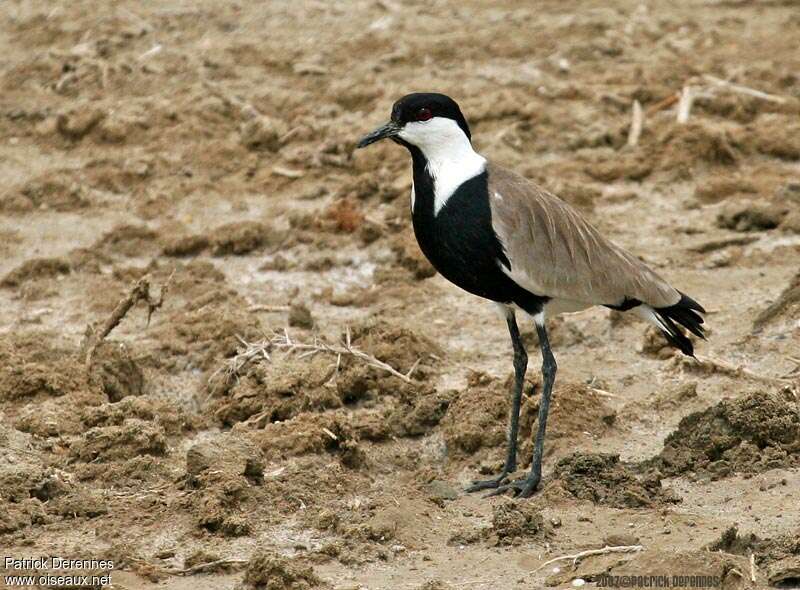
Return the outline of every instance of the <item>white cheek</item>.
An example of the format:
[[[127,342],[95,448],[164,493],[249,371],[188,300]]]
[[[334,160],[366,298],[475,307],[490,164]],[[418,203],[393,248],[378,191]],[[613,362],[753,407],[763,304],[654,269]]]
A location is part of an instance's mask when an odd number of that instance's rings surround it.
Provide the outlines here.
[[[425,132],[426,122],[410,122],[405,124],[405,125],[398,135],[402,139],[414,145],[423,140],[426,134]]]

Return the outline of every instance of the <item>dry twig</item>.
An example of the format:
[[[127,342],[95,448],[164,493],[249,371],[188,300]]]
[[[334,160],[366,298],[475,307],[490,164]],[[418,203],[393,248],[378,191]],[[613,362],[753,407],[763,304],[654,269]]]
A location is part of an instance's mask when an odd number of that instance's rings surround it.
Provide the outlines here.
[[[249,312],[287,312],[290,310],[290,306],[286,305],[266,305],[254,304],[256,305],[251,305],[248,309]]]
[[[681,92],[677,92],[672,94],[658,102],[647,108],[646,115],[651,116],[660,111],[670,107],[679,101],[681,96]]]
[[[632,121],[628,138],[627,145],[630,147],[634,147],[637,145],[642,132],[643,124],[643,113],[641,105],[638,100],[634,100],[632,110]]]
[[[766,93],[752,88],[730,82],[705,73],[702,77],[707,81],[717,86],[726,88],[732,92],[779,104],[786,104],[786,98]]]
[[[589,386],[589,390],[601,397],[616,398],[620,397],[616,394],[612,393],[605,390]]]
[[[118,326],[132,308],[140,301],[144,301],[148,307],[147,318],[147,325],[149,325],[152,314],[162,306],[174,273],[174,270],[162,287],[157,298],[152,296],[150,292],[150,284],[148,278],[144,277],[135,283],[129,292],[117,305],[99,329],[91,324],[87,325],[83,347],[85,351],[85,365],[88,369],[91,364],[92,357],[97,347],[108,335],[112,330]]]
[[[238,565],[244,565],[249,563],[250,560],[233,558],[224,558],[195,565],[188,568],[178,569],[166,569],[166,573],[174,575],[189,575],[221,566]]]
[[[695,95],[695,91],[691,85],[687,84],[682,90],[678,104],[677,113],[677,123],[684,124],[688,122]]]
[[[572,555],[566,555],[552,559],[540,565],[534,572],[538,571],[549,565],[560,561],[571,560],[574,568],[580,560],[590,556],[601,555],[615,553],[629,553],[643,551],[643,545],[632,545],[630,546],[607,546],[601,549],[588,550]]]
[[[697,361],[704,367],[729,376],[742,378],[742,377],[765,383],[786,385],[793,383],[792,379],[779,378],[760,375],[743,367],[734,365],[724,360],[701,356],[696,356]]]

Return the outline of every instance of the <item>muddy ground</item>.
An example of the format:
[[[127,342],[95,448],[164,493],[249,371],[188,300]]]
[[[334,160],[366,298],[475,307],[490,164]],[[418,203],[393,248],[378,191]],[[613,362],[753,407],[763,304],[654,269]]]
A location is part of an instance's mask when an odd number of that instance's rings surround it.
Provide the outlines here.
[[[117,2],[8,0],[0,6],[0,551],[3,556],[113,559],[114,588],[510,589],[597,583],[601,575],[708,575],[724,588],[800,585],[800,275],[800,15],[796,2],[511,2],[358,0],[350,2]],[[385,119],[395,98],[414,90],[441,90],[460,100],[479,151],[558,192],[618,243],[630,249],[708,308],[709,341],[698,345],[699,362],[678,357],[638,321],[602,308],[553,320],[552,337],[559,365],[542,488],[530,501],[464,495],[464,484],[501,466],[511,365],[509,337],[492,307],[446,283],[422,258],[409,227],[409,163],[403,150],[388,143],[354,154],[356,138]],[[528,465],[540,385],[535,335],[524,326],[532,358],[522,420],[522,471]],[[140,300],[103,340],[104,323],[142,278],[149,282],[153,312]],[[553,558],[608,546],[641,546],[642,550],[549,563]],[[685,123],[677,123],[675,94],[690,84],[698,95]],[[646,114],[638,145],[628,146],[634,100]],[[349,353],[355,348],[389,365],[396,375]],[[736,92],[716,78],[759,91]]]

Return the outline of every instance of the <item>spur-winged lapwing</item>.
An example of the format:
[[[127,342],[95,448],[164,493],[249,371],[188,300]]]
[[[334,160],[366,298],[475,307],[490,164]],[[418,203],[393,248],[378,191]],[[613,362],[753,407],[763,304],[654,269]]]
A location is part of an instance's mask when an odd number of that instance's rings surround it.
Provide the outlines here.
[[[525,178],[486,160],[472,148],[470,129],[457,103],[447,96],[434,93],[414,93],[395,102],[389,122],[359,140],[360,149],[387,137],[409,149],[413,165],[411,204],[414,232],[424,254],[445,278],[468,292],[496,302],[504,312],[513,345],[515,376],[505,464],[499,476],[488,481],[475,481],[468,491],[496,488],[493,494],[511,490],[523,497],[531,496],[540,482],[544,439],[551,394],[557,368],[548,339],[545,317],[598,305],[635,313],[660,329],[670,344],[693,357],[693,345],[676,323],[703,338],[703,308],[690,297],[678,291],[636,257],[607,240],[571,206]],[[538,415],[538,425],[530,473],[526,478],[508,482],[508,476],[516,470],[518,424],[527,356],[514,315],[518,309],[533,317],[542,353],[543,388]]]

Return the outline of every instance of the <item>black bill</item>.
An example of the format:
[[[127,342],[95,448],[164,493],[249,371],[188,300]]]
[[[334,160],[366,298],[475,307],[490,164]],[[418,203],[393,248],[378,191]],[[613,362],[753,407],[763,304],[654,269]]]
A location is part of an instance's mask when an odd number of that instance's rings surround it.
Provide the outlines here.
[[[402,127],[391,121],[371,132],[362,138],[361,138],[357,145],[357,148],[363,148],[371,144],[386,138],[395,137]]]

